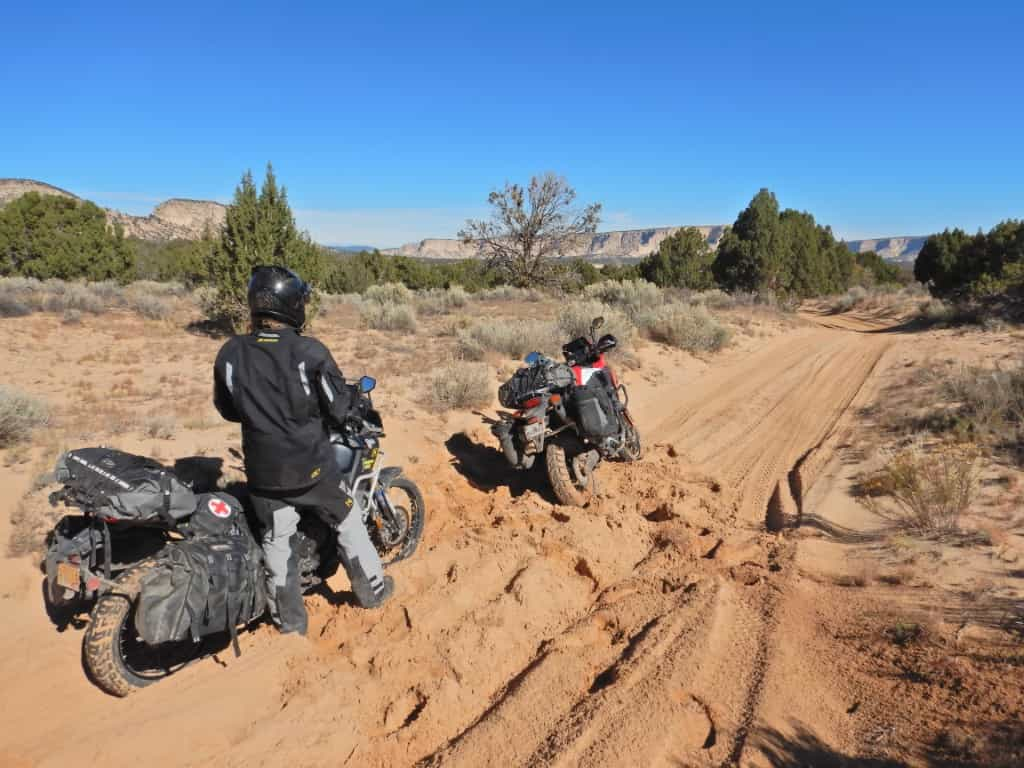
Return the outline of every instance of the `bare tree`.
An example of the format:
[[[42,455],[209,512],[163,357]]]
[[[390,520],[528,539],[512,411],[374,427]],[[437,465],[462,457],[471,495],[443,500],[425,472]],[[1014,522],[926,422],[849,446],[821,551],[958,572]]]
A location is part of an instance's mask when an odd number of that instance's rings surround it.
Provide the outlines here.
[[[489,220],[468,220],[458,235],[465,244],[478,243],[480,257],[487,259],[488,265],[504,274],[513,285],[524,287],[535,285],[551,275],[552,258],[566,255],[579,245],[583,236],[594,233],[600,220],[601,204],[592,204],[580,210],[573,207],[577,194],[563,177],[549,173],[533,177],[527,189],[517,184],[506,184],[503,190],[490,192],[488,200],[493,209]]]

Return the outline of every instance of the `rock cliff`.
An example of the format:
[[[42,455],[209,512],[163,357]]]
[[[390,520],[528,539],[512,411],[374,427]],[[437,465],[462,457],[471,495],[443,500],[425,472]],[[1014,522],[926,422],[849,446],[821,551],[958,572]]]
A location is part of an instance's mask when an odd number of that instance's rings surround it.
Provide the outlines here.
[[[109,222],[122,225],[126,236],[147,240],[200,239],[207,230],[214,232],[220,227],[225,218],[226,206],[216,202],[179,199],[171,199],[157,205],[149,216],[135,216],[113,209],[105,209]],[[0,206],[30,192],[58,195],[76,199],[81,199],[67,191],[42,182],[24,179],[0,179]]]
[[[677,231],[682,227],[662,227],[656,228],[614,231],[594,234],[585,238],[579,248],[569,255],[600,263],[618,261],[626,263],[638,261],[657,249],[663,240]],[[427,239],[382,252],[387,254],[426,259],[453,260],[468,258],[476,254],[476,246],[472,244],[467,245],[456,239]],[[912,263],[927,237],[894,237],[851,241],[846,244],[853,253],[875,250],[885,259],[897,262]],[[722,225],[697,226],[713,248],[717,246],[726,227]]]

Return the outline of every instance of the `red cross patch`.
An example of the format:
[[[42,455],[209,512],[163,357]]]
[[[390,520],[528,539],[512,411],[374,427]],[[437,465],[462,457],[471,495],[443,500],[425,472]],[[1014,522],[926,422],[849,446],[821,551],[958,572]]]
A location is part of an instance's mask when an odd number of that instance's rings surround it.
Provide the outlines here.
[[[231,508],[227,503],[220,499],[214,499],[208,500],[208,509],[213,515],[219,518],[226,518],[230,516],[231,512]]]

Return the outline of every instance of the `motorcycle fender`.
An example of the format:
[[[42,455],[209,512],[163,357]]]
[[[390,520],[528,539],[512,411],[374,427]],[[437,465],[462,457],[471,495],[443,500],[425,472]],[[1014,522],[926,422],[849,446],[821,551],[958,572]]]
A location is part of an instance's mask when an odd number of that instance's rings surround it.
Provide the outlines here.
[[[387,467],[382,469],[379,478],[379,485],[385,487],[387,486],[403,473],[402,467]]]

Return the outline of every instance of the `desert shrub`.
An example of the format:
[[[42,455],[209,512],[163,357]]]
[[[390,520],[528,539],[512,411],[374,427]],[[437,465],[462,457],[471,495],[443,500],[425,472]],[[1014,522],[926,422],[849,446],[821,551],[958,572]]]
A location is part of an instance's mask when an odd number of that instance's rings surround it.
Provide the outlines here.
[[[631,318],[635,318],[642,312],[662,304],[664,300],[664,293],[658,286],[644,280],[632,280],[616,281],[608,280],[587,286],[583,291],[584,299],[595,300],[622,310]]]
[[[416,296],[416,307],[420,313],[430,315],[444,314],[458,308],[464,307],[468,300],[468,293],[458,285],[447,289],[430,289],[418,292]]]
[[[1000,446],[1009,446],[1018,449],[1024,440],[1024,366],[1010,370],[977,368],[965,366],[943,382],[944,395],[959,405],[959,424],[963,425],[977,438],[990,441]]]
[[[852,287],[844,294],[838,297],[832,304],[832,309],[837,312],[846,312],[863,303],[868,295],[868,291],[863,287],[858,285]]]
[[[132,297],[130,304],[132,310],[141,315],[149,319],[160,320],[168,318],[172,313],[172,307],[168,302],[156,296],[138,295]]]
[[[450,306],[454,308],[461,308],[467,305],[470,295],[461,285],[451,285],[446,291],[446,296]]]
[[[108,305],[101,294],[92,287],[84,284],[73,283],[67,285],[63,294],[54,294],[45,300],[44,306],[48,311],[57,312],[62,312],[67,309],[73,309],[94,314],[101,314],[105,312]]]
[[[692,305],[672,304],[648,312],[641,316],[640,324],[651,339],[692,352],[719,351],[728,341],[731,333],[702,305]]]
[[[146,435],[151,438],[167,440],[173,438],[177,428],[177,423],[174,417],[168,414],[155,414],[146,418],[143,424],[143,430]]]
[[[459,408],[479,407],[489,404],[492,398],[494,388],[490,370],[485,364],[455,361],[430,371],[426,380],[425,403],[432,408],[444,410]]]
[[[615,335],[621,347],[628,348],[635,331],[635,323],[622,311],[599,301],[591,299],[578,301],[569,304],[563,309],[558,318],[558,326],[562,334],[563,343],[589,333],[593,319],[599,316],[604,317],[604,323],[598,333]]]
[[[545,297],[544,292],[538,289],[532,288],[520,288],[507,285],[502,285],[487,289],[482,290],[473,295],[474,298],[485,301],[512,301],[535,302],[542,301]]]
[[[365,327],[377,330],[389,330],[410,333],[415,332],[417,325],[416,312],[410,304],[380,303],[373,301],[363,301],[359,309],[361,320]]]
[[[133,294],[137,295],[156,296],[166,298],[181,298],[186,297],[189,293],[189,289],[181,283],[177,282],[159,282],[152,280],[139,280],[129,284],[126,291],[129,296]]]
[[[474,321],[464,314],[458,314],[446,318],[440,322],[437,335],[443,337],[457,337],[461,331],[468,329],[473,325]]]
[[[385,305],[411,305],[414,300],[414,294],[403,283],[385,283],[383,284],[370,286],[363,294],[365,301]]]
[[[860,485],[862,502],[875,513],[903,527],[922,534],[958,531],[960,518],[970,507],[977,489],[979,452],[974,445],[945,443],[929,448],[916,441],[908,447],[890,456],[884,467],[863,479]]]
[[[7,318],[25,316],[32,313],[32,309],[24,303],[20,301],[14,296],[6,294],[0,294],[0,317]]]
[[[951,326],[977,323],[980,319],[976,308],[964,303],[954,303],[945,301],[941,299],[933,298],[921,304],[918,313],[918,318],[926,324],[942,326]]]
[[[7,447],[28,439],[35,428],[48,424],[50,416],[48,405],[40,399],[11,388],[0,386],[0,447]]]
[[[63,513],[49,505],[41,494],[34,493],[25,496],[17,504],[11,515],[10,522],[11,527],[7,548],[7,554],[12,557],[17,557],[42,553],[46,535]]]
[[[493,352],[509,357],[519,359],[531,351],[540,351],[552,355],[556,354],[564,342],[559,329],[554,323],[540,320],[521,319],[517,320],[485,321],[476,323],[456,333],[458,350],[461,357],[468,360],[483,360],[488,352]]]
[[[697,305],[702,305],[710,309],[730,309],[736,307],[738,302],[736,297],[721,290],[716,288],[691,294],[688,298],[689,303]]]
[[[81,323],[82,315],[81,311],[69,308],[64,310],[62,317],[62,323],[69,325],[76,325]]]

